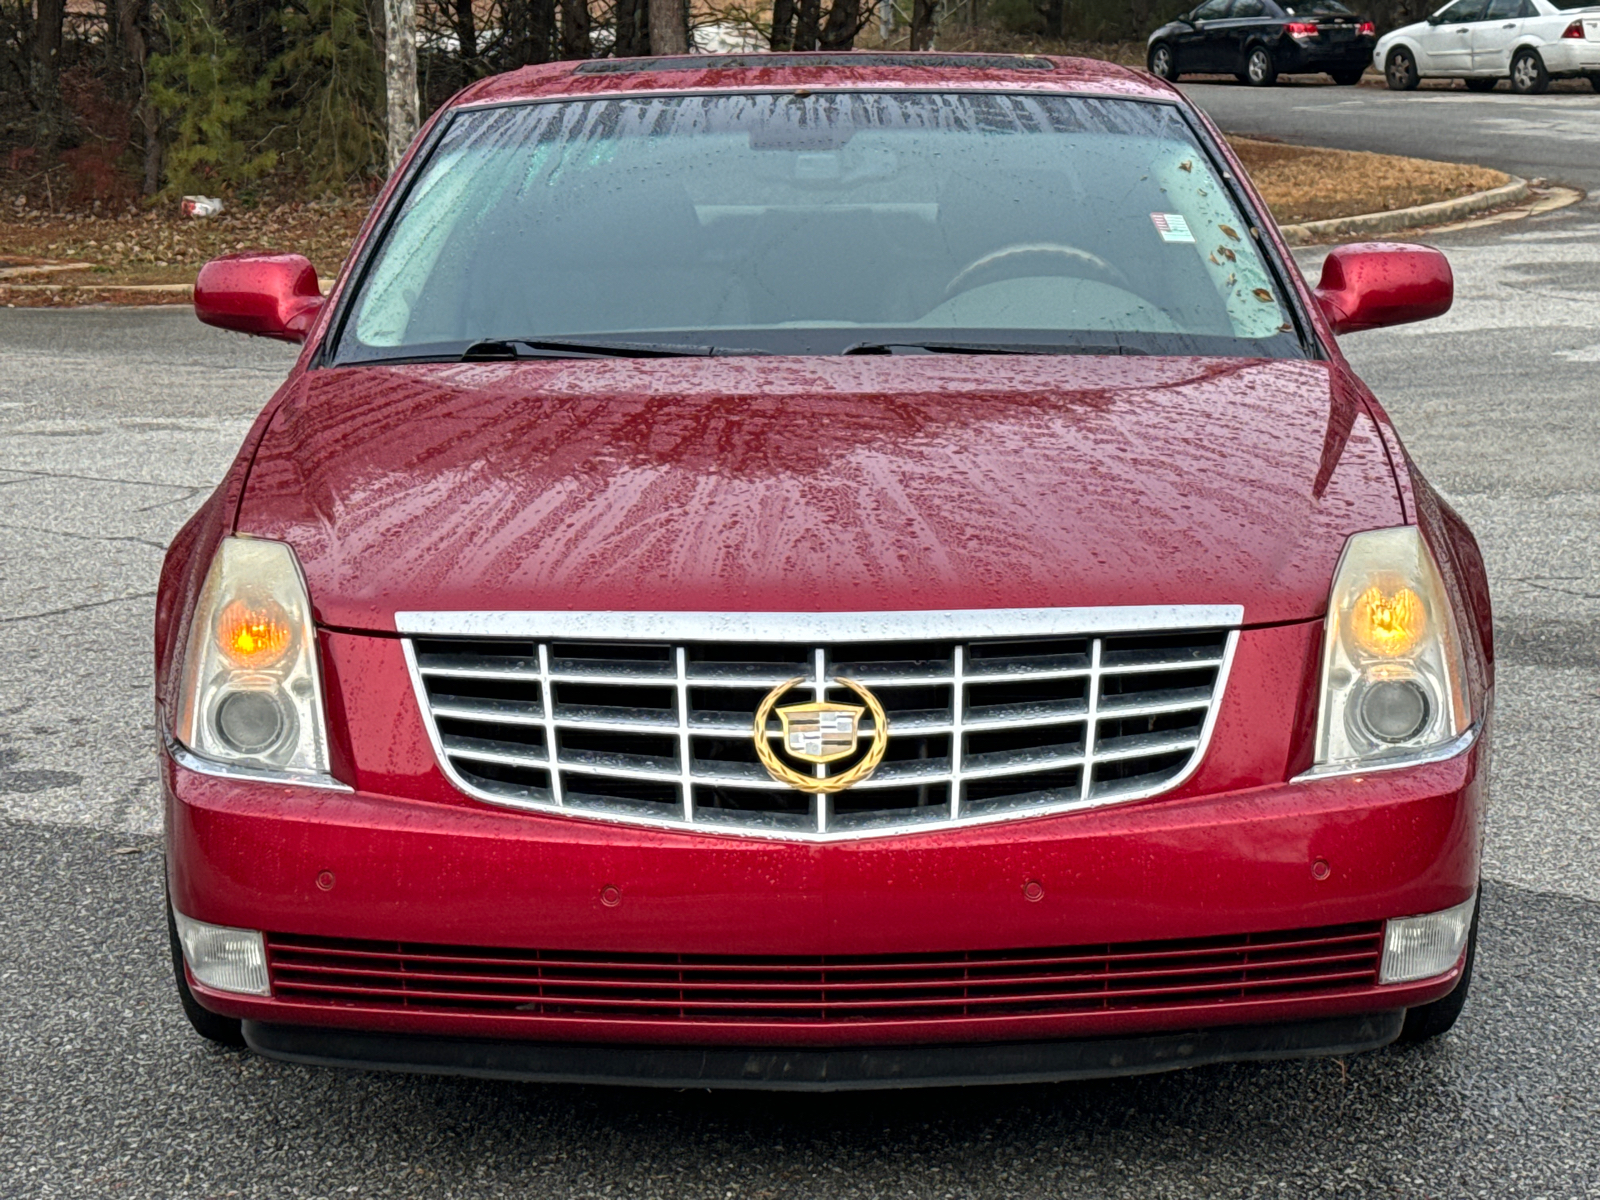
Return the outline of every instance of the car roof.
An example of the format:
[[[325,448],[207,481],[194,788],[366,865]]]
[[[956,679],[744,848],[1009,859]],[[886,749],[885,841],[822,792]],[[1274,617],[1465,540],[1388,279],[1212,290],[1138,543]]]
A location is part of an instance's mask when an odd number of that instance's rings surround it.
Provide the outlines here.
[[[1031,55],[848,51],[844,52],[718,54],[587,60],[531,66],[482,80],[457,94],[450,107],[558,98],[657,92],[737,91],[797,88],[884,88],[914,90],[987,89],[1052,92],[1175,101],[1182,93],[1151,75],[1099,60]]]

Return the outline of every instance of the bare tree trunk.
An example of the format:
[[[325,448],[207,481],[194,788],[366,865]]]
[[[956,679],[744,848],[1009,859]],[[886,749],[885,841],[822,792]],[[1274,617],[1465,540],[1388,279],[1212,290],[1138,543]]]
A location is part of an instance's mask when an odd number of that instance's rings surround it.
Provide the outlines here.
[[[799,0],[794,43],[794,49],[801,51],[811,51],[816,50],[820,33],[821,13],[820,8],[821,0]]]
[[[591,19],[587,0],[561,0],[561,52],[564,59],[587,59],[592,55]]]
[[[550,61],[555,39],[556,19],[555,0],[507,0],[504,11],[507,34],[508,57],[501,69],[510,69]]]
[[[118,0],[116,11],[117,28],[123,49],[139,80],[140,95],[135,112],[144,136],[142,195],[153,195],[159,189],[163,149],[160,139],[160,118],[149,98],[146,68],[149,47],[143,27],[148,16],[148,0]]]
[[[377,62],[386,64],[386,8],[387,0],[364,0],[364,8],[372,41],[373,52]]]
[[[417,86],[416,13],[415,0],[385,0],[385,74],[387,101],[387,149],[388,169],[392,173],[398,165],[417,130],[420,106]]]
[[[910,49],[915,50],[927,50],[932,48],[936,31],[935,21],[936,11],[935,0],[914,0],[912,19],[910,31]]]
[[[616,0],[615,14],[616,28],[614,52],[615,57],[631,57],[650,54],[648,7],[648,0]]]
[[[773,0],[772,32],[770,39],[770,48],[774,51],[786,51],[794,49],[794,23],[795,7],[794,0]]]
[[[62,131],[62,113],[59,80],[65,6],[64,0],[37,0],[37,14],[30,67],[30,90],[37,109],[36,122],[36,144],[43,153],[50,154],[55,150]]]
[[[649,0],[649,21],[651,53],[658,55],[684,54],[688,52],[687,14],[683,0]]]
[[[853,48],[854,39],[864,25],[861,15],[861,0],[833,0],[820,39],[820,47],[825,50],[845,50]]]
[[[478,54],[477,32],[473,0],[455,0],[454,9],[454,20],[459,47],[460,57],[465,61],[475,60]]]
[[[530,0],[528,5],[529,19],[529,55],[525,61],[529,63],[542,63],[551,61],[556,32],[556,17],[555,0]]]

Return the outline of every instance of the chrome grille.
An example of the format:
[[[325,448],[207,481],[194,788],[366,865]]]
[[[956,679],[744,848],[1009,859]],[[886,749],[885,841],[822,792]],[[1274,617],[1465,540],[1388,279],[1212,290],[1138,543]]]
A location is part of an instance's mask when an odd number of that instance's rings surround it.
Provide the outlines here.
[[[419,636],[405,639],[406,654],[439,761],[457,786],[479,798],[520,807],[553,808],[584,815],[785,836],[847,836],[1065,810],[1156,795],[1188,777],[1204,750],[1236,634],[1225,627],[1075,635],[842,641],[819,645],[795,641]],[[888,716],[887,752],[871,777],[844,791],[814,796],[773,779],[757,760],[752,739],[753,714],[771,689],[798,676],[788,700],[857,700],[837,679],[850,678],[871,690]],[[814,769],[818,775],[847,769],[853,759]],[[874,730],[864,718],[860,754]],[[779,738],[779,722],[772,718],[766,736]]]

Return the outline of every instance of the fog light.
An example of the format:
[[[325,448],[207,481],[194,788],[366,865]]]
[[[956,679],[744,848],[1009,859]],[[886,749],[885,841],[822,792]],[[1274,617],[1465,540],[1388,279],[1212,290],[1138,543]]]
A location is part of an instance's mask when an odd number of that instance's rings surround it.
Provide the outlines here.
[[[1387,921],[1379,983],[1386,984],[1410,982],[1444,974],[1456,964],[1468,937],[1477,899],[1475,895],[1462,904],[1436,913]]]
[[[221,991],[264,996],[270,995],[263,938],[259,931],[217,926],[191,919],[174,910],[174,918],[186,964],[196,980],[202,985]]]

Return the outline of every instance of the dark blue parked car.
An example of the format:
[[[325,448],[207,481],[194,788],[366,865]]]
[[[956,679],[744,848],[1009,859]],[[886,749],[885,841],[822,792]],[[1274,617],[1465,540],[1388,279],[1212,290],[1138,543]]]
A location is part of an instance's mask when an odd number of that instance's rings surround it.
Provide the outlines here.
[[[1272,86],[1280,73],[1327,73],[1340,85],[1356,85],[1371,60],[1376,34],[1374,22],[1333,0],[1205,0],[1197,8],[1152,33],[1148,45],[1149,71],[1171,81],[1185,74],[1233,73],[1240,81],[1257,86]]]

